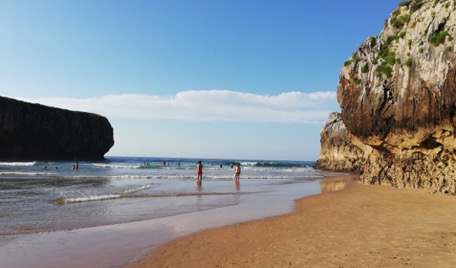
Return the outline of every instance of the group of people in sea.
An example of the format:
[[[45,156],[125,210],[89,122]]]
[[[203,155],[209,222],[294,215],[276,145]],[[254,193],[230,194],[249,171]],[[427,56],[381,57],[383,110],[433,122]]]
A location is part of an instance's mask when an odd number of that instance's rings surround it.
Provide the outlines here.
[[[169,162],[163,161],[161,164],[161,166],[169,166]],[[145,161],[144,160],[143,166],[146,167],[150,166],[150,163],[149,163]],[[180,166],[180,162],[177,162],[177,165]]]
[[[79,170],[79,162],[77,161],[76,163],[72,165],[71,169],[73,170],[77,170],[75,171]],[[46,165],[41,168],[43,170],[48,170],[48,166]],[[55,167],[55,170],[57,171],[60,169],[57,167]]]
[[[197,171],[197,185],[199,185],[199,187],[202,183],[203,173],[203,165],[201,161],[198,161],[196,165]],[[241,172],[241,170],[240,163],[237,163],[235,168],[234,175],[235,184],[239,185],[239,180]],[[230,167],[232,168],[233,167],[233,163],[230,163]],[[221,168],[224,166],[220,165],[220,169]]]
[[[202,185],[203,173],[203,165],[201,161],[197,161],[196,166],[197,172],[196,170],[197,178],[197,185],[200,186]],[[239,185],[239,180],[241,172],[240,162],[239,164],[238,162],[235,167],[234,174],[234,180],[236,185]],[[143,166],[146,167],[150,166],[150,164],[148,162],[144,161]],[[169,166],[169,163],[168,163],[164,161],[160,164],[163,166]],[[230,168],[234,168],[234,164],[232,163],[230,163]],[[220,164],[220,168],[223,168],[223,166],[224,165]],[[177,165],[180,166],[180,164],[178,161]]]
[[[76,162],[76,164],[73,164],[72,169],[73,170],[79,170],[79,162]]]

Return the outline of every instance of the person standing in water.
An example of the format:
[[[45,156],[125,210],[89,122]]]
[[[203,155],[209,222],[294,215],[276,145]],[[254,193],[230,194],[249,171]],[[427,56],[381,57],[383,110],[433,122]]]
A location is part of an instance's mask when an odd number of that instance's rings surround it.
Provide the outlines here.
[[[198,161],[196,166],[197,168],[197,182],[200,183],[201,183],[202,179],[203,170],[203,166],[201,162],[202,161]]]
[[[239,162],[236,166],[235,171],[234,178],[235,176],[235,183],[238,184],[239,184],[239,178],[241,173],[241,169],[240,164]]]

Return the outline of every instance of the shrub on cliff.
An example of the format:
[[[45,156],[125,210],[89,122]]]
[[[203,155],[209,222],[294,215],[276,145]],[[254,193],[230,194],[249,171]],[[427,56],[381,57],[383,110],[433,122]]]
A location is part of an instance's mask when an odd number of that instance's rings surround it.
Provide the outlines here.
[[[429,38],[429,42],[433,45],[436,46],[440,45],[444,43],[447,36],[450,36],[447,31],[443,30],[441,30],[441,31],[433,33]]]

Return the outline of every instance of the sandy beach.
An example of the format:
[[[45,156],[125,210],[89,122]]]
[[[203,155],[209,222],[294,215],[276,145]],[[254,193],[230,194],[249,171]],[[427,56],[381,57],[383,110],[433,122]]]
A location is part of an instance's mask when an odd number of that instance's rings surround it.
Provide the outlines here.
[[[454,267],[456,262],[456,197],[440,194],[432,194],[429,190],[415,189],[397,189],[387,186],[374,186],[360,185],[352,178],[336,178],[321,183],[322,194],[311,196],[297,201],[294,212],[286,215],[208,230],[172,241],[157,248],[146,258],[140,262],[131,264],[130,268],[143,267]]]

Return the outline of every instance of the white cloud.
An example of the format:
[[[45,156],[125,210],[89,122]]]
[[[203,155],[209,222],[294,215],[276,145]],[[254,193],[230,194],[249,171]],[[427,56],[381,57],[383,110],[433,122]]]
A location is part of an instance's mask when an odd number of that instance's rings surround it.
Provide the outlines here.
[[[203,121],[227,121],[291,123],[326,122],[329,112],[339,110],[336,99],[336,92],[315,92],[311,93],[295,92],[288,92],[277,95],[263,95],[223,90],[191,90],[180,92],[173,96],[159,96],[135,94],[111,95],[93,98],[43,98],[37,99],[17,98],[30,102],[72,110],[91,112],[103,115],[110,119],[153,120],[180,120]]]

